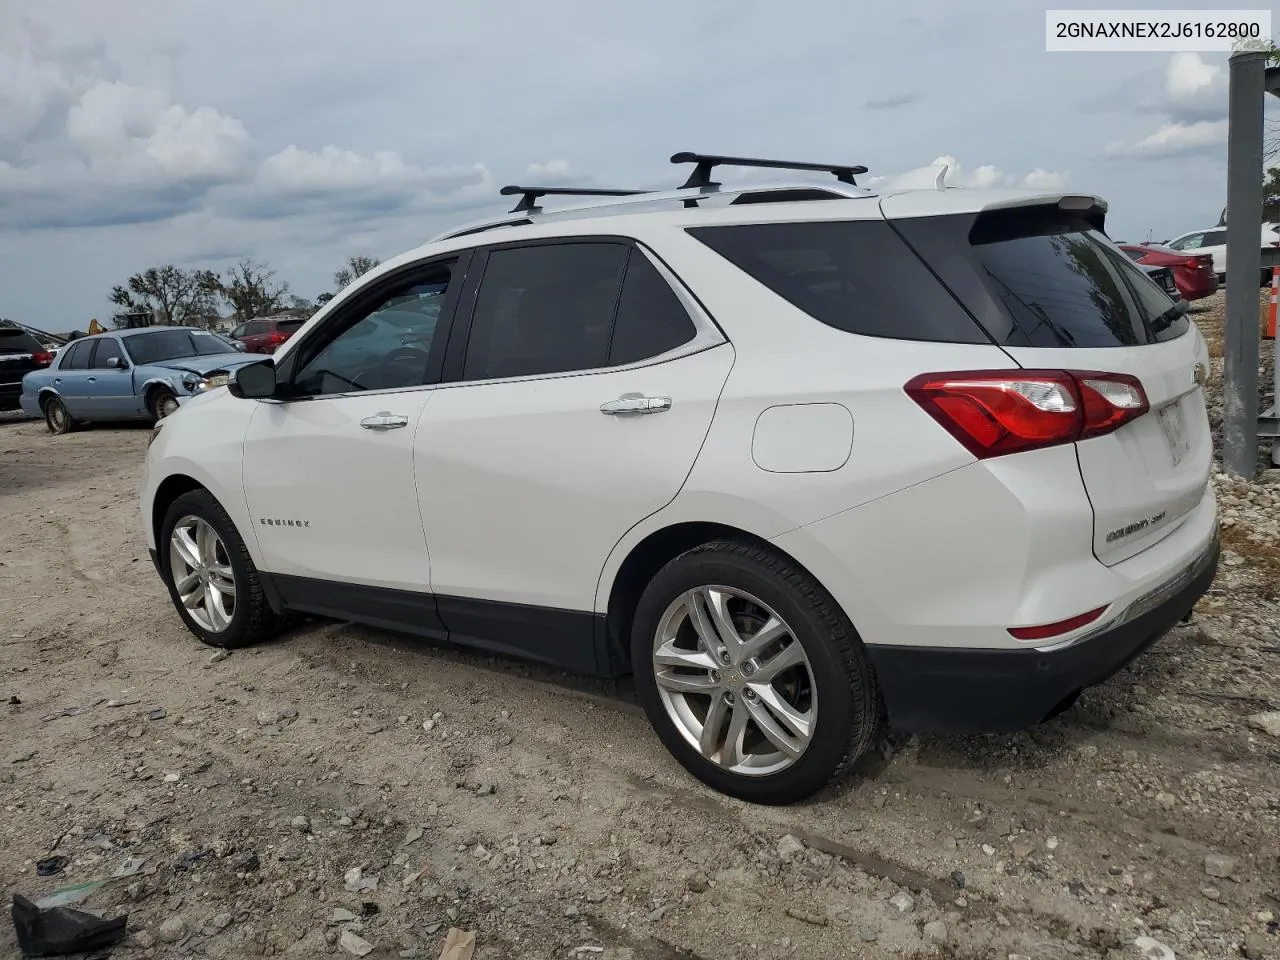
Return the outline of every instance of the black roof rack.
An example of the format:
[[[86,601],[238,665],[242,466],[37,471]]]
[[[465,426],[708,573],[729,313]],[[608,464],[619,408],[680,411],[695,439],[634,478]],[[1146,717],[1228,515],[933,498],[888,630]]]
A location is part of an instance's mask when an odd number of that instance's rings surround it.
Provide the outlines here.
[[[673,164],[695,163],[696,167],[681,189],[714,187],[720,185],[711,179],[711,172],[714,167],[721,165],[762,168],[815,171],[831,173],[841,182],[856,185],[855,175],[868,172],[868,168],[861,165],[797,162],[767,159],[698,154],[691,152],[680,152],[673,155],[670,159]]]
[[[562,187],[532,187],[509,185],[501,188],[500,192],[502,196],[522,195],[520,201],[512,208],[511,213],[523,212],[527,211],[532,212],[539,209],[535,202],[542,196],[629,196],[649,192],[642,190]]]

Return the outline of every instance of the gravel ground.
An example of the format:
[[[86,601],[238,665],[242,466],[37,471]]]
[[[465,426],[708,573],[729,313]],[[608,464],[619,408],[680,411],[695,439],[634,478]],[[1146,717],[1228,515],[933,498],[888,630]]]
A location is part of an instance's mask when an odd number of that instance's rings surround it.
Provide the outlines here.
[[[134,858],[141,870],[98,887],[81,906],[109,917],[128,913],[130,938],[113,950],[116,958],[301,956],[438,957],[450,927],[476,932],[476,958],[590,958],[644,960],[801,957],[1138,958],[1158,940],[1180,957],[1280,957],[1280,727],[1264,715],[1280,709],[1280,470],[1253,484],[1217,478],[1228,550],[1218,580],[1189,623],[1059,719],[1019,736],[895,739],[813,803],[782,809],[752,807],[704,790],[666,755],[626,691],[344,624],[313,622],[261,648],[217,656],[185,633],[148,561],[136,514],[136,482],[147,430],[105,427],[54,439],[38,423],[0,420],[0,707],[5,713],[0,742],[0,889],[35,898],[67,885],[107,877]],[[1212,338],[1222,298],[1194,316]],[[12,929],[0,929],[0,957],[18,954]],[[54,856],[61,873],[41,877],[38,862]]]

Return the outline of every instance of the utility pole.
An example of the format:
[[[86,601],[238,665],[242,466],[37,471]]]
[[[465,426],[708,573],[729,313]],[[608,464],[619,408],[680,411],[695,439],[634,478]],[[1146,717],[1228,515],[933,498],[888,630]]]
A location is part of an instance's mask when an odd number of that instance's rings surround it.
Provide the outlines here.
[[[1262,172],[1266,50],[1238,49],[1231,54],[1229,70],[1229,106],[1227,226],[1227,264],[1224,387],[1224,470],[1236,476],[1253,478],[1258,470],[1258,388],[1259,338],[1258,283],[1261,266],[1260,220],[1262,199]]]

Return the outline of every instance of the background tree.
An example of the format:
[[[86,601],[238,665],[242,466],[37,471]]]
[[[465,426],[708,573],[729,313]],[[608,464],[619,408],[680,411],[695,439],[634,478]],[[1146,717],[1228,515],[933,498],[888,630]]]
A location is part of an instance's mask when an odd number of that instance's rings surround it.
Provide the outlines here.
[[[128,278],[126,285],[113,287],[109,299],[122,309],[122,313],[144,314],[148,317],[147,324],[181,324],[186,319],[194,320],[216,313],[216,302],[221,290],[217,275],[207,270],[184,270],[171,264],[150,268]]]
[[[320,307],[326,304],[333,299],[334,294],[328,292],[324,292],[316,297],[315,302],[316,306]]]
[[[290,299],[288,282],[275,282],[275,273],[265,264],[245,257],[229,269],[224,280],[220,282],[219,292],[242,321],[281,312]]]
[[[346,266],[334,273],[334,279],[335,287],[340,290],[358,277],[380,265],[380,261],[376,258],[365,256],[354,256],[347,258]]]
[[[1280,165],[1267,170],[1267,177],[1263,184],[1263,204],[1262,219],[1266,222],[1275,222],[1280,221]]]

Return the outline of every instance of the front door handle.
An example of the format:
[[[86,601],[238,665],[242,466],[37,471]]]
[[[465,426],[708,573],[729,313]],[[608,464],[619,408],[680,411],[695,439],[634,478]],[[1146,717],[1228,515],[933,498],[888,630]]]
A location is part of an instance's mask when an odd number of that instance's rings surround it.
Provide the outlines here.
[[[603,403],[600,407],[601,412],[609,415],[632,414],[651,414],[665,411],[671,408],[672,402],[670,397],[649,397],[637,394],[626,394],[617,399]]]
[[[96,377],[91,377],[86,378],[88,383],[92,383],[96,382]]]
[[[375,430],[386,430],[400,428],[408,425],[409,417],[402,415],[395,415],[385,411],[360,420],[360,426],[366,429]]]

